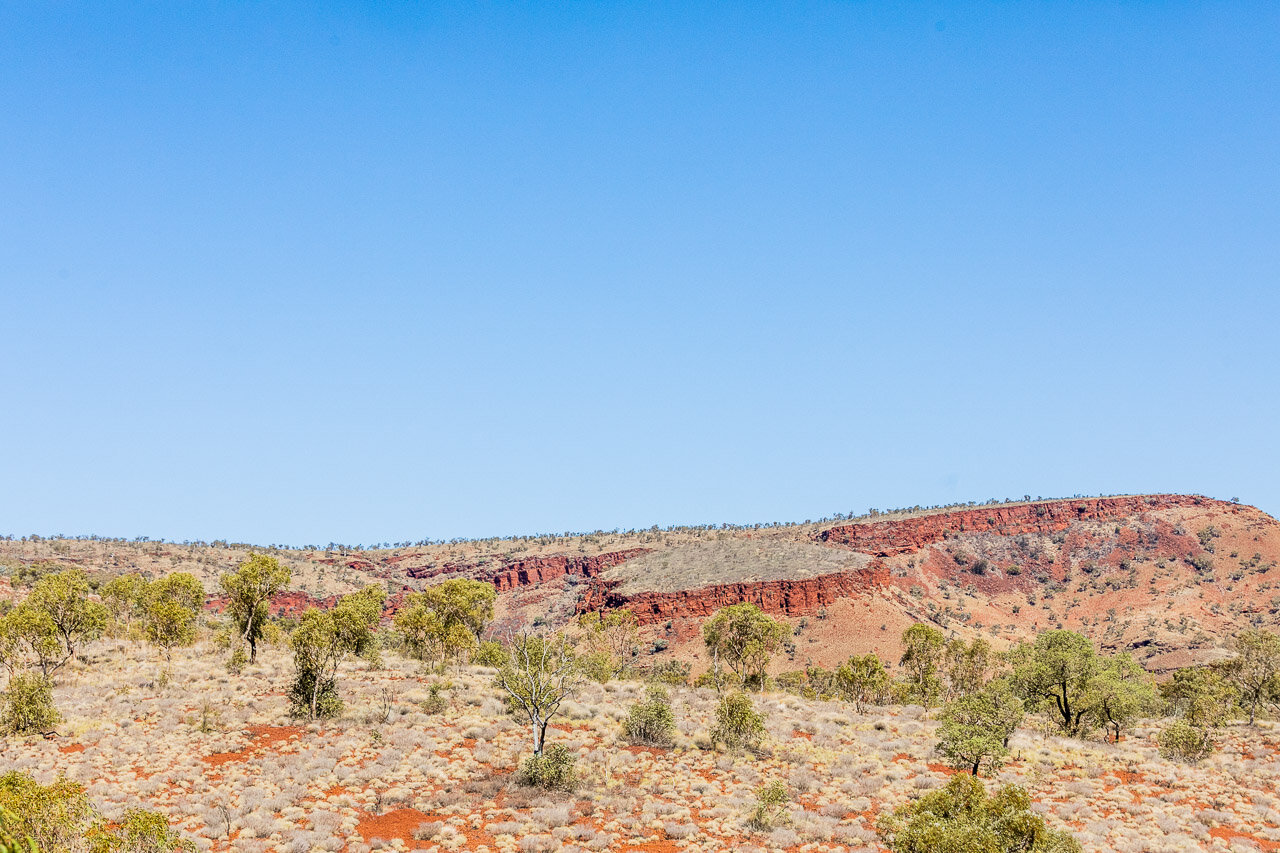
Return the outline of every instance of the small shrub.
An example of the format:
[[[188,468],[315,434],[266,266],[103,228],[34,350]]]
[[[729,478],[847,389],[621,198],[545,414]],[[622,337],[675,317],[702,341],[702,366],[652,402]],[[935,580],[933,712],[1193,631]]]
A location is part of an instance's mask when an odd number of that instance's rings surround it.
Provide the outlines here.
[[[1081,845],[1070,834],[1047,829],[1043,819],[1031,811],[1029,797],[1025,790],[1009,784],[989,797],[981,782],[968,774],[956,774],[944,788],[933,791],[881,818],[878,830],[891,850],[897,853],[970,853],[1081,853]]]
[[[171,830],[166,816],[160,813],[141,809],[132,809],[127,812],[117,828],[107,831],[97,828],[90,834],[93,853],[175,853],[179,851],[195,852],[196,848],[193,843]]]
[[[429,714],[438,714],[443,712],[448,706],[448,702],[446,698],[441,695],[441,685],[438,683],[434,683],[428,686],[428,697],[421,702],[421,707],[424,713]]]
[[[1196,571],[1203,574],[1212,571],[1214,564],[1213,559],[1207,554],[1200,554],[1190,558],[1189,562]]]
[[[34,673],[22,673],[12,677],[7,689],[3,695],[0,710],[0,732],[19,735],[35,734],[51,730],[62,719],[53,704],[50,680]]]
[[[756,788],[756,802],[748,822],[749,826],[755,831],[770,831],[780,824],[787,822],[786,804],[791,800],[790,793],[785,783],[779,779]]]
[[[616,668],[612,656],[606,652],[600,651],[593,651],[579,656],[577,660],[580,670],[585,677],[593,681],[603,684],[611,680],[616,675]]]
[[[553,744],[545,749],[541,755],[535,754],[527,758],[520,767],[519,780],[524,784],[551,790],[569,791],[573,789],[576,783],[576,755],[563,744]]]
[[[1157,739],[1160,754],[1167,759],[1195,763],[1213,753],[1215,748],[1209,729],[1192,725],[1184,721],[1179,720],[1166,727],[1159,735]]]
[[[674,741],[675,721],[667,691],[659,686],[651,686],[647,692],[646,700],[633,705],[624,724],[625,734],[634,743],[663,747],[670,746]]]
[[[691,664],[681,661],[671,660],[655,665],[650,672],[650,678],[658,683],[676,686],[683,686],[687,684],[691,670]]]
[[[237,675],[241,674],[248,661],[248,655],[242,645],[237,645],[227,662],[227,669],[230,674]]]
[[[338,693],[336,680],[332,678],[324,678],[309,670],[299,671],[289,690],[290,714],[296,718],[311,718],[313,690],[316,698],[315,706],[317,719],[333,718],[341,714],[344,705]],[[319,683],[317,690],[317,678]]]
[[[745,693],[737,692],[723,697],[716,709],[716,724],[712,733],[713,738],[732,749],[758,746],[765,736],[763,716],[755,711],[749,697]]]

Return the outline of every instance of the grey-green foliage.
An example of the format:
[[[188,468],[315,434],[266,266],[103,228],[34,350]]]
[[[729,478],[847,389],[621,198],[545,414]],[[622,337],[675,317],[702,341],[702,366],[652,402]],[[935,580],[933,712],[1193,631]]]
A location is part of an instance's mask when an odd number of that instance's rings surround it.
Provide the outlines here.
[[[541,752],[528,756],[521,765],[519,778],[522,783],[551,790],[572,790],[577,783],[576,764],[576,755],[567,747],[562,744],[553,744]]]
[[[379,586],[371,586],[345,596],[332,608],[326,611],[310,608],[304,613],[300,624],[291,637],[296,674],[290,693],[291,712],[296,716],[305,716],[312,719],[335,716],[341,711],[342,703],[337,690],[338,665],[349,655],[370,656],[377,652],[377,639],[374,632],[381,616],[385,590]]]
[[[928,708],[936,704],[942,689],[940,674],[944,659],[946,646],[945,636],[937,628],[917,622],[903,632],[902,641],[904,650],[900,660],[904,673],[904,692],[907,698]]]
[[[53,704],[51,684],[48,678],[38,673],[19,673],[11,678],[5,691],[0,697],[0,734],[26,735],[47,732],[59,723],[61,718]]]
[[[785,808],[791,799],[791,794],[786,784],[781,780],[774,780],[756,788],[756,801],[747,824],[756,831],[767,831],[790,820]]]
[[[1029,797],[1026,791],[1016,786],[1005,786],[989,797],[980,779],[966,774],[956,774],[944,788],[933,791],[881,818],[878,831],[894,853],[1081,853],[1081,845],[1067,833],[1048,829],[1043,819],[1031,811]]]
[[[745,692],[735,692],[722,698],[716,709],[716,724],[712,732],[712,737],[731,749],[753,748],[759,745],[765,737],[765,732],[763,716],[754,710],[750,697]]]
[[[257,642],[261,638],[269,616],[269,601],[272,596],[286,588],[291,580],[291,570],[273,557],[251,552],[248,558],[240,564],[234,573],[222,574],[220,583],[227,597],[227,613],[244,642],[248,643],[250,650],[249,663],[256,662]]]
[[[674,741],[675,721],[668,693],[663,687],[654,685],[647,688],[645,700],[633,705],[624,724],[626,735],[634,743],[663,747],[670,746]]]
[[[1010,691],[1007,682],[996,681],[977,691],[960,696],[946,705],[940,715],[941,722],[938,748],[954,767],[969,770],[975,777],[983,768],[992,773],[999,768],[1008,754],[1007,740],[1023,717],[1023,702]]]

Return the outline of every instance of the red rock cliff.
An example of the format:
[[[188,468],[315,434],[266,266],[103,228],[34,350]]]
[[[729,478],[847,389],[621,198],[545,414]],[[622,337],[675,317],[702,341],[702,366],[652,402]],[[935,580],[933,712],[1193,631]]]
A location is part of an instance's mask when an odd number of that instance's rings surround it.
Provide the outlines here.
[[[490,577],[499,592],[517,587],[540,583],[568,575],[590,578],[596,577],[607,569],[634,557],[648,553],[653,549],[645,548],[635,548],[592,556],[555,555],[527,558],[509,563]]]
[[[552,580],[568,575],[589,578],[596,577],[607,569],[640,555],[648,553],[653,549],[639,547],[591,556],[566,555],[562,554],[530,557],[502,563],[495,568],[490,564],[449,563],[442,566],[410,568],[407,573],[411,578],[424,579],[446,574],[462,574],[492,582],[499,592]]]
[[[753,603],[766,612],[790,615],[809,614],[842,598],[864,592],[885,582],[887,575],[882,565],[874,564],[865,570],[838,573],[800,579],[731,583],[673,592],[649,591],[626,595],[615,592],[618,582],[595,580],[578,603],[578,613],[625,607],[635,613],[639,624],[651,624],[681,617],[705,618],[723,607],[744,602]]]

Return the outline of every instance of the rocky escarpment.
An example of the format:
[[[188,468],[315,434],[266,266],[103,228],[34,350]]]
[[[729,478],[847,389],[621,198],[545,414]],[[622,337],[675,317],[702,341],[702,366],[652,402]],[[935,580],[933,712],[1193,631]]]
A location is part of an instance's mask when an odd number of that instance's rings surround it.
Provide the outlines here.
[[[820,542],[882,557],[913,552],[929,545],[939,543],[953,534],[982,532],[1009,535],[1028,533],[1049,533],[1064,530],[1070,525],[1082,521],[1105,521],[1134,516],[1148,511],[1209,504],[1229,509],[1235,505],[1202,497],[1164,494],[1158,495],[1060,500],[1005,506],[1000,505],[877,522],[865,522],[828,528],[816,536]]]
[[[667,592],[653,591],[625,594],[617,592],[620,581],[604,579],[593,580],[579,602],[579,613],[626,607],[635,614],[640,625],[651,624],[679,618],[704,618],[723,607],[744,602],[753,603],[767,612],[789,615],[807,614],[834,603],[838,599],[863,593],[887,581],[889,575],[882,565],[874,564],[868,568],[813,577],[711,585],[694,590]]]
[[[450,563],[439,567],[410,569],[406,572],[411,578],[422,579],[449,574],[459,574],[490,581],[501,592],[567,577],[595,578],[606,570],[635,557],[649,553],[652,549],[639,547],[589,556],[560,554],[529,557],[503,562],[497,565],[483,564]]]
[[[1147,539],[1141,542],[1135,529],[1094,534],[1088,522],[1132,522],[1153,511],[1197,507],[1233,516],[1249,508],[1198,496],[1154,495],[1144,496],[1058,500],[1016,505],[999,505],[916,516],[911,518],[841,525],[818,532],[814,538],[821,544],[870,554],[874,559],[862,569],[805,577],[716,584],[675,591],[622,591],[623,581],[605,577],[592,580],[578,603],[579,612],[627,607],[645,625],[673,619],[704,617],[727,605],[749,601],[767,612],[788,615],[811,614],[841,598],[858,597],[887,586],[911,586],[894,578],[906,564],[926,566],[938,576],[962,574],[960,584],[991,594],[1020,590],[1026,593],[1041,582],[1063,582],[1063,571],[1070,572],[1071,556],[1099,549],[1107,554],[1089,562],[1088,572],[1095,564],[1103,569],[1142,552],[1185,559],[1198,550],[1194,535],[1173,535],[1173,525],[1165,522],[1147,524]],[[980,574],[961,568],[949,552],[931,548],[945,543],[994,536],[1008,540],[1022,534],[1056,535],[1061,541],[1061,558],[1055,567],[1053,554],[1036,558],[1022,554],[1019,569],[1005,574],[998,560]]]

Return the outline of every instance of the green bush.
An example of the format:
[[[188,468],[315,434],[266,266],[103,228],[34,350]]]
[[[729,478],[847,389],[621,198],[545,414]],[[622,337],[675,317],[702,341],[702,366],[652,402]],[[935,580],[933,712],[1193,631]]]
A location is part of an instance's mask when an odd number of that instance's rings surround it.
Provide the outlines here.
[[[668,692],[660,686],[650,686],[647,691],[646,700],[633,705],[624,726],[627,737],[634,743],[663,747],[669,747],[674,741],[675,723]]]
[[[1159,734],[1157,740],[1160,754],[1167,759],[1195,763],[1213,753],[1216,748],[1209,729],[1192,725],[1180,719],[1167,727]]]
[[[755,711],[748,695],[740,691],[723,697],[716,709],[716,723],[711,736],[731,749],[738,749],[758,746],[765,737],[763,716]]]
[[[10,827],[15,826],[18,821],[17,816],[8,810],[0,809],[0,853],[40,853],[34,840],[29,837],[19,839],[12,834]]]
[[[472,655],[471,660],[473,664],[499,669],[506,665],[510,659],[510,655],[500,642],[490,640],[480,642],[478,648]]]
[[[779,779],[756,788],[757,800],[747,824],[756,831],[768,831],[789,820],[786,810],[786,805],[791,799],[787,786]]]
[[[576,755],[562,744],[554,744],[544,750],[541,755],[535,754],[527,758],[521,766],[518,780],[524,784],[551,790],[570,791],[576,784]]]
[[[593,681],[603,684],[611,680],[615,675],[617,670],[612,656],[605,651],[593,651],[578,656],[577,660],[580,670],[585,677]]]
[[[428,698],[421,703],[422,710],[428,714],[438,714],[444,711],[448,707],[448,702],[441,694],[441,684],[434,683],[428,686]]]
[[[290,715],[296,718],[311,718],[313,692],[319,678],[319,686],[316,692],[315,715],[317,719],[333,718],[341,714],[344,706],[338,692],[336,679],[321,677],[309,670],[300,670],[289,690]]]
[[[170,829],[167,817],[161,813],[138,809],[129,809],[119,823],[107,824],[95,810],[82,785],[61,778],[49,785],[41,785],[28,775],[16,771],[0,776],[0,853],[63,853],[67,851],[84,851],[88,853],[174,853],[178,851],[195,851],[195,845]]]
[[[248,656],[243,645],[237,645],[233,651],[227,663],[227,669],[230,674],[237,675],[241,674],[243,670],[248,663]]]
[[[108,831],[97,827],[90,835],[90,853],[174,853],[178,851],[196,851],[193,843],[171,830],[166,816],[160,813],[141,809],[130,809],[117,827]]]
[[[0,732],[7,734],[25,735],[50,731],[62,718],[53,705],[51,683],[47,677],[33,673],[21,673],[13,676],[0,701]]]
[[[774,681],[775,685],[779,690],[801,696],[809,695],[809,698],[814,698],[810,695],[814,692],[809,686],[809,679],[804,671],[786,671],[778,675]]]
[[[989,797],[980,780],[966,774],[956,774],[944,788],[933,791],[881,818],[879,829],[881,836],[895,853],[1040,853],[1080,853],[1082,846],[1068,833],[1048,830],[1043,819],[1031,811],[1029,796],[1025,790],[1009,784]]]
[[[91,828],[96,815],[83,786],[60,777],[48,786],[38,784],[30,775],[14,771],[0,776],[0,811],[6,811],[15,816],[6,829],[17,838],[32,838],[42,851],[81,850],[81,841]]]

